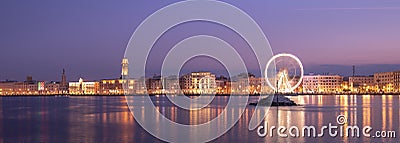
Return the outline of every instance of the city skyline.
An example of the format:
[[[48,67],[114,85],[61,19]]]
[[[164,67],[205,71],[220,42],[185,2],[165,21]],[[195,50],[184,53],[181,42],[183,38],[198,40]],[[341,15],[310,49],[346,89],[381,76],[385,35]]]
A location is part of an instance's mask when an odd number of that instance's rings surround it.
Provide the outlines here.
[[[61,69],[66,68],[69,80],[76,79],[83,77],[90,80],[119,77],[120,61],[123,56],[124,50],[132,33],[142,20],[160,8],[176,1],[126,2],[119,3],[104,1],[96,1],[96,3],[76,1],[61,2],[43,1],[39,2],[21,1],[0,1],[0,7],[2,23],[0,23],[1,39],[0,65],[2,65],[0,72],[0,80],[23,80],[28,74],[40,80],[49,80],[59,79]],[[269,40],[274,54],[288,52],[297,55],[303,62],[306,73],[312,72],[321,73],[331,72],[345,76],[351,75],[351,65],[357,65],[359,75],[369,75],[375,72],[391,71],[400,69],[400,61],[397,57],[397,53],[400,53],[400,44],[397,39],[400,35],[399,27],[400,21],[397,17],[400,13],[400,2],[367,0],[362,2],[334,1],[268,1],[246,2],[227,2],[248,13],[259,24]],[[225,27],[216,24],[204,22],[190,22],[172,28],[159,39],[154,46],[158,50],[150,54],[148,75],[158,74],[160,62],[170,47],[186,37],[201,34],[206,34],[220,37],[233,45],[244,58],[250,72],[259,76],[252,54],[247,45],[238,35]],[[218,75],[223,74],[225,70],[216,62],[206,58],[198,58],[184,67],[183,72],[196,71],[201,69],[213,71]],[[197,64],[199,63],[212,63],[211,65]]]
[[[43,0],[38,1],[20,0],[0,0],[0,142],[86,142],[178,142],[337,142],[400,142],[398,135],[400,127],[400,39],[400,0],[263,0],[243,1],[221,0],[131,0],[114,1],[106,0],[69,0],[65,1]]]
[[[313,74],[328,75],[339,75],[344,77],[348,77],[353,76],[352,69],[353,66],[356,68],[355,72],[355,76],[370,76],[375,73],[395,71],[400,71],[400,65],[380,64],[382,65],[359,65],[359,66],[351,65],[318,65],[311,68],[307,68],[310,66],[305,66],[305,75]],[[62,80],[63,71],[67,70],[63,68],[56,73],[56,78],[44,77],[46,78],[39,78],[31,74],[22,75],[21,77],[12,78],[1,78],[0,74],[0,81],[26,81],[26,77],[31,77],[36,81],[48,81],[50,82],[55,81],[57,82]],[[68,76],[67,81],[78,81],[81,77],[88,81],[93,81],[105,79],[111,79],[120,78],[121,69],[119,68],[117,73],[110,77],[99,76],[101,78],[94,78],[88,73],[83,74],[81,73],[71,73],[67,72]],[[218,76],[222,76],[229,77],[225,69],[210,70],[200,69],[196,70],[184,69],[178,74],[181,76],[194,72],[200,72],[205,71],[210,72]],[[158,73],[146,73],[146,78],[152,78],[150,77],[161,75]],[[250,71],[248,73],[255,75],[256,77],[260,77],[260,75]],[[366,71],[363,69],[368,69],[370,68],[376,68],[370,71]],[[2,75],[5,77],[7,76]],[[231,75],[234,76],[236,75]]]
[[[62,95],[66,94],[71,95],[122,95],[131,94],[135,95],[150,94],[215,94],[223,95],[230,94],[258,94],[278,92],[282,93],[321,94],[350,94],[359,93],[369,94],[371,93],[376,94],[389,93],[396,94],[400,93],[400,70],[376,73],[370,76],[359,76],[355,74],[355,67],[353,67],[353,76],[348,77],[332,74],[316,74],[312,73],[303,76],[293,75],[289,75],[285,68],[278,73],[275,78],[269,78],[257,77],[253,74],[249,73],[242,73],[229,77],[217,76],[211,72],[206,71],[196,72],[192,72],[177,76],[171,75],[166,76],[140,77],[133,78],[129,77],[129,62],[127,58],[123,58],[121,64],[121,74],[120,78],[114,78],[89,81],[81,78],[77,81],[67,81],[65,70],[62,70],[62,77],[60,82],[53,81],[49,82],[37,80],[34,80],[32,76],[27,76],[25,81],[10,81],[0,82],[0,95],[10,96],[15,95]],[[270,79],[274,80],[277,79],[277,88],[269,83]]]

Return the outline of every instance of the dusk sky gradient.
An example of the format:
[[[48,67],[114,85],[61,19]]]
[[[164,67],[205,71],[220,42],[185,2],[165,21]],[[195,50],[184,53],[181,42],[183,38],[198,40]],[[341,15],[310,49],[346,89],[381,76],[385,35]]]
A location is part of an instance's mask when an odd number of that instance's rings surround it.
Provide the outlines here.
[[[64,67],[67,72],[68,80],[76,80],[80,77],[90,80],[119,77],[120,71],[120,64],[127,44],[137,26],[148,16],[159,9],[177,1],[156,0],[146,1],[74,0],[63,1],[45,0],[37,1],[19,0],[1,0],[0,7],[0,80],[24,80],[26,75],[32,75],[36,80],[59,81],[61,77],[61,72]],[[298,56],[305,66],[305,71],[318,73],[329,72],[345,75],[351,74],[351,65],[357,65],[358,73],[367,75],[379,71],[400,70],[400,1],[396,0],[293,0],[259,0],[255,1],[226,1],[241,9],[250,15],[261,27],[268,38],[274,54],[285,52],[292,53]],[[217,24],[204,22],[190,22],[178,26],[171,29],[160,38],[154,46],[156,50],[151,53],[149,73],[156,73],[163,54],[170,48],[180,41],[188,37],[201,34],[214,35],[233,45],[246,60],[250,70],[257,70],[247,44],[236,34],[227,28]],[[215,70],[218,75],[224,73],[215,61],[211,62],[206,58],[200,58],[187,63],[183,70],[189,71],[203,69]]]

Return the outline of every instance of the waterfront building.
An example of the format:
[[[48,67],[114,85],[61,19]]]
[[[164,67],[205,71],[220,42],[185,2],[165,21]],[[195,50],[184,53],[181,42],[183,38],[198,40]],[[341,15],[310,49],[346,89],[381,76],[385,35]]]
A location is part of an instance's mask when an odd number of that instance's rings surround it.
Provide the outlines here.
[[[42,93],[40,92],[45,90],[45,82],[43,81],[38,82],[33,80],[32,76],[27,76],[26,81],[22,82],[11,81],[1,82],[0,85],[0,94],[3,95],[35,95],[40,94]]]
[[[235,94],[248,94],[250,93],[249,88],[250,87],[249,82],[249,77],[253,76],[252,74],[248,73],[241,73],[241,74],[234,76],[232,80],[236,83],[233,83],[232,86],[232,92]]]
[[[43,84],[42,82],[39,86],[40,90],[38,91],[42,94],[48,94],[52,95],[57,94],[66,94],[66,93],[63,89],[62,87],[61,89],[61,83],[57,82],[50,82],[45,84],[44,88],[43,90],[42,84]]]
[[[342,80],[343,82],[343,77],[338,75],[319,75],[309,74],[311,75],[307,75],[303,76],[303,92],[310,93],[333,93],[342,92],[341,86]]]
[[[232,89],[232,93],[239,94],[257,94],[262,92],[260,91],[265,91],[265,79],[263,78],[258,78],[254,75],[250,73],[243,73],[233,77],[233,81],[231,84]]]
[[[129,79],[125,81],[127,83],[123,84],[124,91],[124,94],[132,94],[134,90],[134,86],[135,80],[133,79]]]
[[[373,90],[375,84],[374,80],[374,76],[352,76],[348,78],[349,86],[349,90],[352,92],[368,92]]]
[[[118,94],[122,94],[124,93],[123,84],[123,80],[121,79],[104,79],[100,81],[100,93],[106,95],[112,94],[110,95]]]
[[[251,95],[252,94],[257,94],[261,93],[263,83],[264,83],[264,78],[258,78],[254,76],[250,76],[252,77],[249,77],[249,85],[248,89]]]
[[[146,83],[146,87],[149,93],[152,94],[162,94],[164,93],[163,82],[164,81],[166,81],[160,76],[156,76],[156,75],[151,78],[147,79]]]
[[[164,82],[163,81],[164,85],[163,90],[164,90],[164,94],[182,94],[180,87],[179,81],[179,77],[175,75],[173,75],[163,78]]]
[[[103,79],[102,81],[101,79],[99,83],[100,89],[99,93],[105,95],[122,95],[126,93],[130,94],[131,93],[133,92],[134,80],[132,79]],[[127,85],[125,88],[124,85]]]
[[[146,81],[148,81],[148,78],[142,77],[139,78],[134,80],[136,81],[133,84],[133,92],[131,93],[138,94],[148,94],[148,92],[146,86]]]
[[[80,78],[79,81],[75,82],[69,82],[69,94],[79,95],[80,94],[99,94],[99,82],[91,81],[92,82],[85,81],[84,82],[82,78]]]
[[[0,95],[10,95],[14,94],[14,87],[15,83],[18,83],[15,81],[3,81],[5,82],[0,82]]]
[[[134,85],[135,80],[129,78],[128,73],[129,75],[129,68],[128,70],[129,63],[127,58],[123,58],[121,64],[121,75],[119,79],[106,79],[100,80],[99,85],[99,93],[105,95],[118,95],[131,94],[133,93]]]
[[[239,92],[238,86],[239,88],[239,86],[237,81],[235,80],[231,80],[230,83],[231,88],[230,86],[231,91],[230,89],[231,94],[238,94]]]
[[[15,82],[14,89],[14,94],[20,95],[21,94],[31,94],[37,92],[38,87],[37,83],[27,82],[17,82],[16,84]]]
[[[228,77],[221,76],[219,77],[217,77],[215,81],[216,83],[216,94],[231,94],[231,83],[230,79],[226,78]]]
[[[189,74],[187,74],[185,75],[180,78],[180,85],[183,92],[183,93],[192,94],[215,94],[216,90],[215,75],[210,72],[193,72]]]
[[[261,88],[262,78],[256,78],[253,74],[249,74],[247,80],[246,77],[240,78],[238,80],[239,89],[240,93],[244,93],[257,94],[261,92]]]
[[[384,92],[399,92],[400,90],[400,71],[393,71],[391,72],[385,72],[375,73],[374,76],[374,80],[376,87],[377,91]]]
[[[348,78],[344,77],[344,79],[341,84],[341,91],[346,92],[344,93],[348,92],[351,92],[352,91]]]
[[[22,82],[16,82],[14,85],[14,94],[21,95],[27,95],[38,94],[39,89],[39,85],[37,84],[41,84],[44,85],[43,82],[38,82],[33,80],[32,76],[27,76],[26,81]],[[42,87],[41,85],[40,87]]]

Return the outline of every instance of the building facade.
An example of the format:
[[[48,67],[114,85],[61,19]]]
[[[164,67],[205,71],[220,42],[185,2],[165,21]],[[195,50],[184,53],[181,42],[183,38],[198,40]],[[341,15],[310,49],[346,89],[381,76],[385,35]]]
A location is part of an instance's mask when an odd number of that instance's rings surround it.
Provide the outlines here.
[[[316,75],[310,74],[312,75],[307,75],[303,76],[303,84],[302,88],[303,92],[310,93],[331,93],[342,92],[341,84],[343,80],[343,77],[338,75]]]
[[[182,94],[182,92],[180,88],[179,79],[179,77],[175,75],[170,75],[172,76],[168,76],[162,79],[166,80],[162,83],[164,83],[164,94]]]
[[[100,93],[106,95],[122,94],[124,93],[123,84],[124,83],[122,79],[104,79],[100,81]]]
[[[387,72],[375,73],[374,76],[374,80],[376,87],[377,91],[382,92],[399,92],[400,90],[400,71],[393,71],[391,72]]]
[[[103,95],[118,95],[131,94],[134,92],[134,88],[135,80],[129,78],[129,71],[128,66],[129,68],[129,63],[127,58],[123,58],[121,64],[121,77],[118,79],[106,79],[100,80],[99,85],[99,90],[98,92]]]
[[[235,89],[235,93],[240,94],[256,94],[261,93],[263,83],[264,79],[262,78],[258,78],[251,74],[246,74],[248,75],[239,75],[235,82],[238,82],[234,85],[237,85],[233,88]]]
[[[133,94],[148,94],[148,92],[146,86],[146,81],[148,81],[148,78],[140,77],[142,78],[135,79],[135,81],[133,85]]]
[[[14,93],[14,85],[18,82],[14,81],[7,81],[3,82],[0,82],[0,95],[13,95]]]
[[[86,94],[99,94],[100,89],[99,82],[92,81],[90,82],[83,81],[82,77],[81,79],[80,77],[79,81],[75,82],[69,82],[69,94],[75,95]]]
[[[65,92],[65,87],[64,89],[62,88],[61,87],[61,83],[57,82],[48,82],[50,83],[46,83],[44,89],[45,90],[41,90],[39,91],[43,94],[52,94],[50,95],[59,94],[65,94],[68,92]]]
[[[185,75],[180,78],[180,85],[183,92],[183,93],[190,94],[215,94],[216,90],[216,88],[215,75],[210,72],[192,72],[192,73]]]
[[[146,83],[146,87],[148,91],[148,93],[153,94],[163,94],[164,92],[163,83],[165,80],[160,76],[154,76],[151,78],[147,79]]]
[[[373,90],[374,88],[375,83],[374,80],[374,76],[353,76],[349,77],[349,84],[350,88],[349,88],[351,92],[368,92]]]

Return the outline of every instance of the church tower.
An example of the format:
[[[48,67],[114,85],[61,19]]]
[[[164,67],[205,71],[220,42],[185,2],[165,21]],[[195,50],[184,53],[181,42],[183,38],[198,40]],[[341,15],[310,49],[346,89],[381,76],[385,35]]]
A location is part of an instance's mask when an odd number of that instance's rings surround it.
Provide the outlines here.
[[[127,58],[123,58],[122,61],[121,66],[122,64],[121,77],[123,79],[127,79],[128,77],[128,67],[129,63]]]
[[[69,93],[68,92],[68,87],[66,79],[65,69],[63,69],[62,74],[62,79],[60,84],[60,88],[61,94]]]

